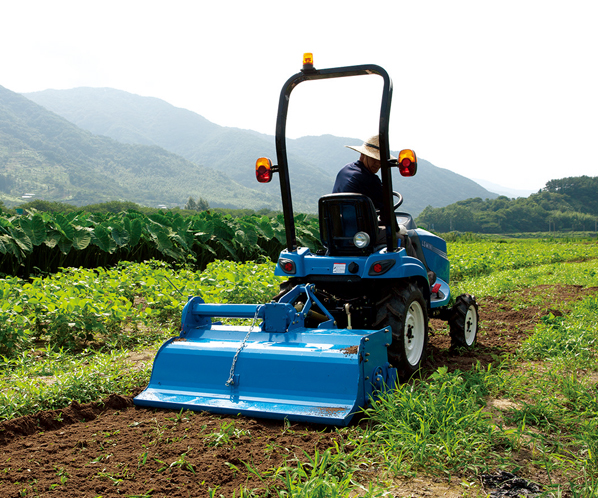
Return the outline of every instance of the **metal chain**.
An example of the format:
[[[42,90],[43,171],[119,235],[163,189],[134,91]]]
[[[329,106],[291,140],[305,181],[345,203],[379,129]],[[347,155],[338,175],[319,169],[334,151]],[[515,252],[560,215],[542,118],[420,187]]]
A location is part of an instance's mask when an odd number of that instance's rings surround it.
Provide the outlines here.
[[[229,377],[225,385],[228,386],[234,385],[234,374],[236,362],[240,352],[244,348],[249,337],[255,325],[255,323],[258,317],[259,307],[256,307],[256,310],[253,319],[252,323],[246,335],[241,344],[237,350],[232,362]]]

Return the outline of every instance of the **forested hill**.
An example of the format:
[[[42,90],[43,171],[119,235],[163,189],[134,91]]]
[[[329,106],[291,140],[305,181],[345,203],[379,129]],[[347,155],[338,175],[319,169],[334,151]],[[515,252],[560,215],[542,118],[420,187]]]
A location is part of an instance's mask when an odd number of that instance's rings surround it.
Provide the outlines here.
[[[257,185],[254,175],[254,164],[257,157],[268,156],[275,160],[274,137],[247,130],[219,126],[188,110],[175,107],[159,99],[141,96],[109,88],[77,88],[69,90],[49,90],[24,94],[30,99],[94,134],[104,135],[126,143],[156,145],[198,164],[224,173],[237,182],[259,192],[279,198],[279,189],[277,179],[268,185]],[[357,157],[355,152],[343,146],[347,144],[361,145],[360,139],[324,135],[317,137],[305,137],[287,142],[294,209],[315,212],[318,198],[331,191],[336,175],[340,168]],[[432,164],[420,158],[418,174],[411,179],[393,175],[395,189],[403,193],[405,198],[404,209],[416,215],[428,205],[439,207],[470,197],[493,198],[497,196],[467,178]],[[239,197],[237,207],[247,207]]]
[[[96,136],[24,97],[0,86],[0,200],[8,204],[21,203],[23,194],[34,193],[36,198],[82,205],[113,200],[126,200],[149,206],[164,204],[170,207],[184,205],[190,196],[204,197],[214,206],[237,207],[241,204],[249,208],[278,207],[278,198],[246,188],[222,173],[196,164],[154,145],[125,144],[104,136]]]
[[[457,231],[485,233],[505,233],[547,231],[551,230],[564,231],[570,230],[577,231],[595,230],[598,219],[598,177],[580,176],[549,181],[541,191],[526,198],[510,199],[503,196],[490,200],[475,198],[457,202],[442,208],[427,207],[417,219],[418,225],[440,232]]]
[[[563,195],[574,209],[583,213],[598,216],[598,177],[580,176],[582,177],[571,177],[558,180],[551,180],[545,186],[544,191]]]

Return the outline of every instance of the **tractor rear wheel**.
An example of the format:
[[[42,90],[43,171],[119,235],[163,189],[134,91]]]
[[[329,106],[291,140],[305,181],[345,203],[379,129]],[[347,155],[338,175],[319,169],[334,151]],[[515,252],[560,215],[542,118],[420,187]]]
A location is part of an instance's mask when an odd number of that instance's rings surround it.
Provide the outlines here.
[[[478,312],[478,305],[474,297],[468,294],[463,294],[458,296],[453,307],[453,317],[449,320],[451,341],[451,348],[465,347],[470,348],[474,346],[477,336],[479,315]]]
[[[377,304],[377,314],[375,324],[375,328],[391,327],[393,338],[389,351],[389,361],[397,368],[400,378],[407,379],[420,369],[426,357],[428,341],[428,324],[427,305],[420,288],[411,282],[403,286],[393,287],[388,295]]]

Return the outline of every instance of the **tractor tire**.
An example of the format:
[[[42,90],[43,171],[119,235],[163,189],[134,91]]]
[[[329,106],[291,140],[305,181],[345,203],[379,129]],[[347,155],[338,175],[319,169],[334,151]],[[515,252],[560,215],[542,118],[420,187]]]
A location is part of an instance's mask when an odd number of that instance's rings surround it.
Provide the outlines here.
[[[411,282],[405,285],[393,287],[388,295],[377,304],[377,314],[375,322],[375,328],[383,328],[389,326],[392,331],[392,341],[388,353],[390,363],[396,368],[401,379],[405,381],[420,369],[426,358],[428,342],[428,318],[426,301],[420,288]]]
[[[477,337],[479,316],[478,309],[478,305],[474,297],[468,294],[463,294],[458,296],[452,310],[452,316],[449,320],[451,343],[451,349],[463,347],[470,348],[474,346]]]

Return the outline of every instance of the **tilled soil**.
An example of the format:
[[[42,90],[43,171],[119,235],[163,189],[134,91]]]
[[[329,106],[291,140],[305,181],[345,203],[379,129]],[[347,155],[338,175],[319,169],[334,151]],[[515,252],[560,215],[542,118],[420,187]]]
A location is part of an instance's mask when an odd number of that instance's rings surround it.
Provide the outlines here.
[[[311,454],[330,446],[335,436],[319,427],[300,426],[240,417],[220,417],[204,413],[183,413],[134,407],[131,397],[112,395],[103,403],[79,405],[75,402],[63,410],[49,411],[3,423],[0,463],[0,496],[115,496],[151,496],[190,497],[209,496],[209,489],[217,490],[215,496],[229,497],[243,485],[260,488],[260,479],[248,471],[244,461],[261,473],[280,466],[294,453],[301,455],[303,450]],[[25,489],[28,494],[18,494]]]
[[[467,370],[479,361],[484,366],[499,361],[502,356],[508,353],[514,353],[525,339],[529,337],[542,317],[551,314],[561,316],[569,303],[590,294],[598,294],[598,287],[586,288],[574,285],[541,285],[513,293],[507,298],[486,297],[478,304],[481,323],[476,347],[470,351],[462,350],[456,352],[450,351],[450,339],[446,322],[434,319],[430,321],[430,341],[426,370],[433,371],[444,365],[450,370]]]
[[[114,394],[102,402],[80,405],[75,402],[63,410],[48,411],[0,423],[0,497],[38,496],[83,497],[142,496],[196,497],[211,496],[239,496],[239,487],[262,488],[266,485],[248,466],[264,476],[269,469],[278,468],[295,455],[305,462],[304,452],[311,455],[342,441],[340,433],[323,427],[246,418],[218,416],[206,413],[179,412],[133,407],[132,398]],[[430,372],[445,364],[451,370],[467,370],[479,360],[483,365],[498,361],[504,354],[513,352],[547,313],[562,314],[567,303],[589,293],[596,294],[598,289],[569,286],[542,286],[515,293],[507,299],[486,298],[480,304],[481,327],[477,346],[471,351],[454,353],[449,350],[450,340],[444,321],[431,320],[430,351],[425,371]]]

